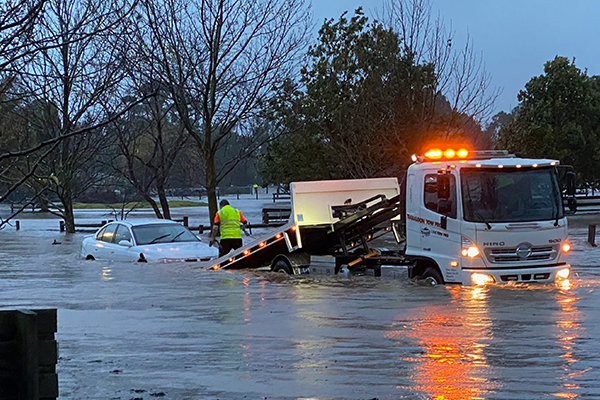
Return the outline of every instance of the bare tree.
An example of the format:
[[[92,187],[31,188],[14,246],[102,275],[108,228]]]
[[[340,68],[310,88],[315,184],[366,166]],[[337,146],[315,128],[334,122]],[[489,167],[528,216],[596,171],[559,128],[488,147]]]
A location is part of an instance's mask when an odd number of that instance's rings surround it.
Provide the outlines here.
[[[139,15],[139,34],[140,50],[152,63],[154,76],[167,84],[170,89],[173,101],[187,134],[192,138],[203,159],[210,214],[214,216],[217,210],[216,189],[220,181],[261,145],[260,141],[252,137],[249,123],[259,110],[261,104],[272,96],[274,87],[293,74],[302,53],[305,49],[309,23],[308,9],[303,0],[164,0],[144,0]],[[217,152],[233,136],[247,141],[242,151],[227,156],[227,160],[215,160]]]
[[[86,166],[102,146],[105,138],[101,129],[94,129],[114,117],[115,110],[121,110],[125,107],[117,93],[118,86],[124,79],[123,37],[119,33],[120,22],[133,6],[126,0],[47,0],[47,9],[38,24],[36,34],[45,44],[30,55],[30,59],[20,67],[19,79],[27,89],[26,97],[38,104],[31,121],[36,124],[36,144],[52,143],[50,151],[32,168],[28,168],[25,175],[32,179],[47,183],[47,188],[57,196],[61,203],[58,214],[64,218],[67,232],[74,232],[73,198],[94,181],[93,177],[82,183],[81,178]],[[114,110],[111,115],[106,112],[106,108]]]
[[[151,206],[158,218],[170,219],[171,215],[166,193],[172,169],[181,151],[188,143],[189,136],[179,122],[173,104],[169,99],[167,91],[152,87],[160,84],[156,82],[144,83],[134,80],[142,96],[146,93],[156,93],[117,120],[113,124],[118,142],[119,156],[114,160],[113,167],[119,175],[123,176]],[[158,194],[160,208],[152,196],[154,190]]]
[[[16,62],[31,55],[34,50],[34,38],[35,28],[43,11],[46,0],[18,0],[14,1],[0,2],[0,77],[2,81],[0,84],[0,93],[4,93],[11,85],[16,74],[15,66]],[[37,47],[45,45],[43,40],[37,43]]]
[[[457,124],[465,114],[478,122],[488,119],[493,111],[494,103],[500,93],[500,89],[491,86],[491,78],[485,67],[482,56],[474,51],[473,42],[469,34],[466,35],[464,46],[460,48],[456,47],[455,33],[451,26],[447,26],[441,16],[434,17],[430,0],[387,0],[384,4],[383,12],[380,18],[398,33],[407,51],[413,55],[417,64],[432,64],[435,68],[437,80],[436,91],[438,95],[443,95],[448,102],[451,110],[449,125]],[[438,99],[434,98],[433,102],[439,103]]]

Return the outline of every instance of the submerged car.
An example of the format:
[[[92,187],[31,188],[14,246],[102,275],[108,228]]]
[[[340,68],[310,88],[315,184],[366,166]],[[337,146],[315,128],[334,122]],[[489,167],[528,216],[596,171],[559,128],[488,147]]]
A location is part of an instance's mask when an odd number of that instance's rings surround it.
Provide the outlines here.
[[[185,227],[175,221],[155,219],[157,220],[132,220],[111,222],[99,229],[95,235],[88,236],[82,241],[81,256],[89,260],[97,260],[170,262],[187,261],[207,261],[218,257],[218,250],[203,242]]]

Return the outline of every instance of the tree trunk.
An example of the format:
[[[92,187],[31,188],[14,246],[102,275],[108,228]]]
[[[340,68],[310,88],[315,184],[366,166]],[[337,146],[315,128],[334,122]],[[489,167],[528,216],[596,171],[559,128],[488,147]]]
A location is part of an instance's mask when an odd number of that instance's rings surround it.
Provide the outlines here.
[[[163,215],[161,211],[156,202],[151,196],[144,192],[140,192],[145,200],[150,204],[154,211],[157,218],[162,219],[164,219]],[[139,190],[138,193],[140,193]]]
[[[49,212],[49,206],[48,201],[43,195],[39,195],[35,197],[35,202],[40,205],[40,211],[43,212]]]
[[[63,214],[63,218],[65,223],[65,231],[68,233],[75,233],[75,227],[73,207],[73,202],[71,192],[71,188],[67,185],[65,185],[61,198],[63,205],[64,210]]]
[[[216,188],[217,190],[217,183],[214,164],[214,155],[210,154],[206,159],[206,186],[209,209],[209,213],[211,226],[213,225],[214,218],[218,210],[217,203]]]
[[[162,212],[164,219],[169,219],[170,221],[171,217],[170,210],[165,191],[164,186],[160,185],[157,189],[160,203],[161,204]]]

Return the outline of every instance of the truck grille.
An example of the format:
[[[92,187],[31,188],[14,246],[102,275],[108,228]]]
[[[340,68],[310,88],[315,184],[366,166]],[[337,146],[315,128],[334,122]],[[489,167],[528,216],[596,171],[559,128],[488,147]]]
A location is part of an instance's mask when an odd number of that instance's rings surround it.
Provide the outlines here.
[[[526,256],[517,252],[518,247],[510,248],[486,248],[485,251],[486,258],[492,263],[516,263],[526,261],[546,261],[553,260],[557,257],[558,251],[558,245],[548,245],[546,246],[535,246],[531,247],[531,253]]]

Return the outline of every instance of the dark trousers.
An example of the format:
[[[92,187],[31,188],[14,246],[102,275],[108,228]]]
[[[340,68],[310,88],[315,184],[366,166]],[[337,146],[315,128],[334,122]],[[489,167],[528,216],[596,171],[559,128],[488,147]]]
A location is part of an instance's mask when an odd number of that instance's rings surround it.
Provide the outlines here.
[[[237,239],[221,239],[219,249],[219,257],[220,257],[227,254],[233,249],[237,249],[241,247],[242,247],[243,243],[241,238]]]

